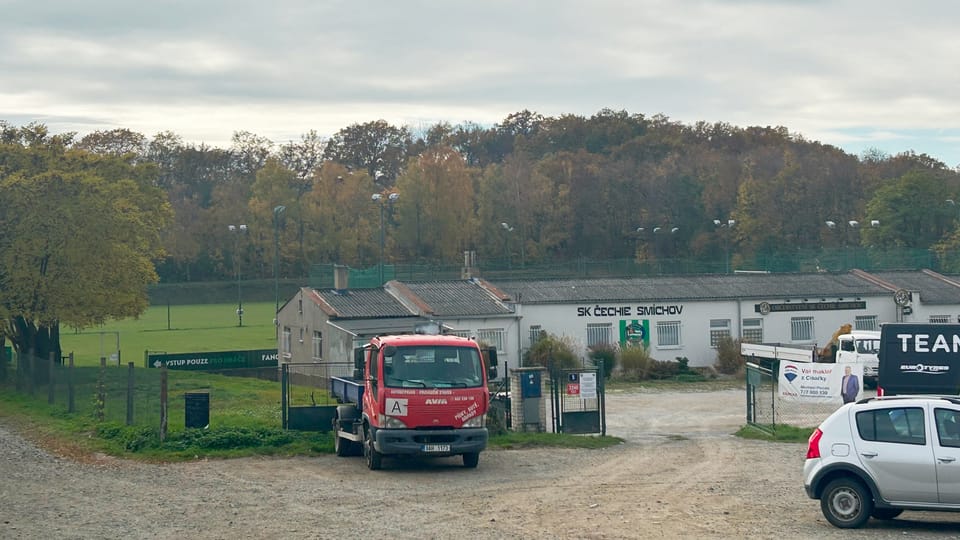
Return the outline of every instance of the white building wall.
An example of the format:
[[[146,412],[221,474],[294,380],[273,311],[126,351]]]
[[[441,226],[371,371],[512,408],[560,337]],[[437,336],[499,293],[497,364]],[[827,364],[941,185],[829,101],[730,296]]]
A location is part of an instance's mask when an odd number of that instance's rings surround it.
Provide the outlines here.
[[[715,365],[717,352],[711,345],[711,321],[730,321],[728,326],[731,337],[737,338],[742,335],[742,323],[744,319],[760,319],[763,331],[763,342],[772,342],[823,347],[842,324],[854,325],[856,316],[876,316],[878,324],[896,321],[896,307],[891,297],[870,297],[845,300],[865,303],[864,309],[823,309],[823,306],[842,301],[836,298],[816,299],[790,298],[708,301],[685,301],[653,303],[638,302],[616,303],[525,305],[519,327],[522,352],[530,349],[530,328],[536,326],[554,336],[571,338],[578,356],[587,357],[587,324],[609,324],[612,339],[619,342],[621,322],[645,321],[649,332],[648,342],[652,357],[662,361],[672,361],[679,357],[687,357],[690,367],[703,367]],[[663,346],[657,324],[662,322],[679,322],[681,335],[680,346]],[[813,317],[813,340],[794,340],[792,334],[792,320],[798,317]],[[812,308],[793,311],[774,311],[764,314],[757,311],[759,305],[765,301],[772,305],[793,304],[787,310],[798,304],[809,304]]]
[[[505,373],[503,366],[505,362],[510,368],[519,366],[520,319],[514,316],[504,317],[449,319],[444,319],[443,324],[452,328],[458,333],[469,334],[465,337],[476,338],[486,332],[502,331],[502,342],[497,352],[500,365],[499,373]]]

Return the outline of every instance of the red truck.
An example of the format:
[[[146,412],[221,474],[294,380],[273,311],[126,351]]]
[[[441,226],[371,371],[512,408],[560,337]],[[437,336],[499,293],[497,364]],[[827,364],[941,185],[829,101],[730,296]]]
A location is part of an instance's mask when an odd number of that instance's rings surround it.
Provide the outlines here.
[[[383,457],[408,456],[461,456],[465,467],[476,468],[480,453],[487,445],[486,417],[490,403],[487,381],[496,377],[497,356],[495,348],[483,349],[474,340],[450,335],[412,334],[379,336],[354,351],[354,373],[352,378],[331,377],[331,392],[340,404],[332,423],[337,456],[363,454],[369,470],[381,469]]]

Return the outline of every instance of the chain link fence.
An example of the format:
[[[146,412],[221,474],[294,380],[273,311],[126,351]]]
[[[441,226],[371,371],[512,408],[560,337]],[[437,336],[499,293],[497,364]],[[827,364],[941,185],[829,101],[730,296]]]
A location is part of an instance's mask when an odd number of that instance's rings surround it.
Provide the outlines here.
[[[834,403],[807,402],[781,398],[778,386],[779,365],[776,361],[762,366],[754,363],[746,363],[746,411],[748,424],[768,433],[774,434],[779,427],[789,426],[795,428],[812,429],[816,427],[841,405]]]

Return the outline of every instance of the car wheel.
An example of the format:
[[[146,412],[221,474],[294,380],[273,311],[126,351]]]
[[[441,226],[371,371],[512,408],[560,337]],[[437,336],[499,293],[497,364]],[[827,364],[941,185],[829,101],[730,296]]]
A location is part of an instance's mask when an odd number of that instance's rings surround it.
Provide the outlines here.
[[[851,478],[840,478],[828,483],[821,496],[821,510],[826,519],[833,525],[839,528],[859,528],[869,519],[873,510],[873,503],[870,492],[858,480]]]
[[[463,464],[465,468],[477,468],[479,461],[479,452],[471,452],[462,454]]]
[[[903,511],[903,509],[897,509],[886,508],[882,509],[874,509],[872,513],[871,512],[871,517],[881,520],[888,520],[893,519],[899,516]]]
[[[375,449],[375,447],[372,433],[373,429],[368,426],[365,431],[364,451],[364,455],[367,465],[370,470],[379,470],[382,466],[382,454]]]

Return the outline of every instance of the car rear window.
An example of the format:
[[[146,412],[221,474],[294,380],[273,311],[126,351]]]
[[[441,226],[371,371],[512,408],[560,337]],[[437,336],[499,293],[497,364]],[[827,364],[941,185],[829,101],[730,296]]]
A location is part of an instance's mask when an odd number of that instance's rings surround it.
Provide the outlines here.
[[[924,417],[923,408],[890,408],[861,411],[856,414],[856,420],[859,436],[864,440],[870,441],[922,445],[926,444]]]

